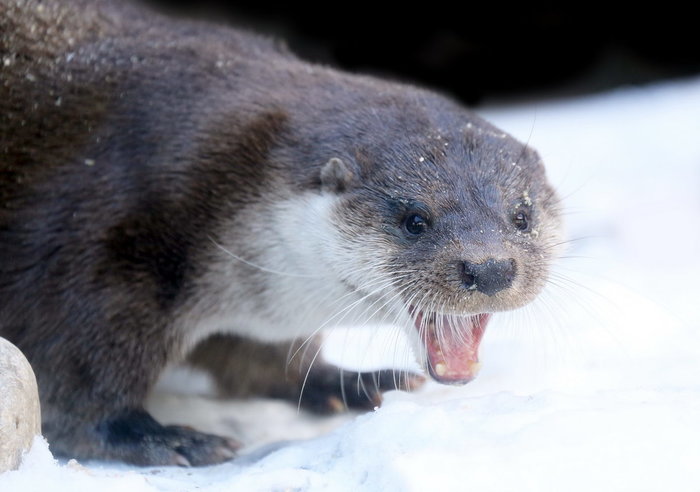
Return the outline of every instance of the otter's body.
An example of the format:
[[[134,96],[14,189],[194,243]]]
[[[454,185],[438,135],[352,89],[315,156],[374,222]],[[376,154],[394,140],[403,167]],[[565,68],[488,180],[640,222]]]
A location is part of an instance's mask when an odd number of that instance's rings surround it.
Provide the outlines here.
[[[559,234],[555,198],[535,153],[454,103],[430,92],[306,64],[268,40],[208,24],[174,21],[122,2],[1,0],[0,13],[0,334],[22,348],[38,374],[45,432],[54,449],[62,454],[123,460],[143,464],[205,464],[231,457],[235,443],[186,429],[160,426],[142,408],[142,401],[166,363],[182,360],[197,343],[215,333],[229,333],[234,346],[301,341],[332,324],[381,320],[405,324],[432,376],[445,383],[464,382],[474,375],[457,358],[472,363],[489,313],[514,308],[531,300],[543,285]]]

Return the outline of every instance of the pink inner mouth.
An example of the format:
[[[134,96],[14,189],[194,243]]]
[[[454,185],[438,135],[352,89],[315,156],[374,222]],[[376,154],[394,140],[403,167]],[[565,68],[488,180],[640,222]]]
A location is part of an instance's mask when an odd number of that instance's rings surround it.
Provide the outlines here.
[[[465,384],[474,379],[478,373],[479,367],[478,351],[480,343],[491,315],[487,313],[468,316],[457,316],[418,312],[415,319],[415,325],[425,345],[428,359],[428,370],[433,379],[443,384]]]

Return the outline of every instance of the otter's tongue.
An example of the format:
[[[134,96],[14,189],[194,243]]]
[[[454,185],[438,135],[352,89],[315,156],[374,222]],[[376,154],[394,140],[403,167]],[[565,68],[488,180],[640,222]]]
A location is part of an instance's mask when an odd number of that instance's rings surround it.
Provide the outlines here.
[[[431,377],[442,384],[465,384],[475,378],[479,369],[478,349],[491,314],[483,314],[461,317],[431,314],[424,324],[425,335],[423,336],[426,348],[428,360],[428,367]],[[423,320],[424,314],[419,312],[415,324],[419,330]]]

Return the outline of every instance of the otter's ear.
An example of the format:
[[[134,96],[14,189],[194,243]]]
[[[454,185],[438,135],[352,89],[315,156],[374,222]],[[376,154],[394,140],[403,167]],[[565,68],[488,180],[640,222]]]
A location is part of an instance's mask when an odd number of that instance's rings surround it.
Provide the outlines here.
[[[357,178],[356,171],[349,165],[339,158],[333,157],[321,168],[321,187],[324,192],[341,193],[350,188]]]

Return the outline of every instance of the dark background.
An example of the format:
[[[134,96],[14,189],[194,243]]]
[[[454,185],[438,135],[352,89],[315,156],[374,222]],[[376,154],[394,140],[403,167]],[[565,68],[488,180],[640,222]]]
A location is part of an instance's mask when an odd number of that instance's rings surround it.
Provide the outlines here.
[[[446,3],[423,0],[418,7],[401,7],[380,3],[327,2],[308,5],[297,2],[278,4],[265,1],[224,2],[220,0],[147,0],[152,4],[180,15],[216,20],[284,39],[294,52],[308,60],[330,64],[350,71],[377,74],[434,88],[452,94],[471,106],[490,101],[583,94],[700,73],[700,20],[686,9],[676,7],[670,3],[654,3],[644,8],[640,2],[626,9],[611,3],[606,8],[573,2],[556,7],[540,8],[527,5],[516,7],[491,1],[489,7],[463,2]],[[454,5],[459,5],[465,13],[456,13]]]

